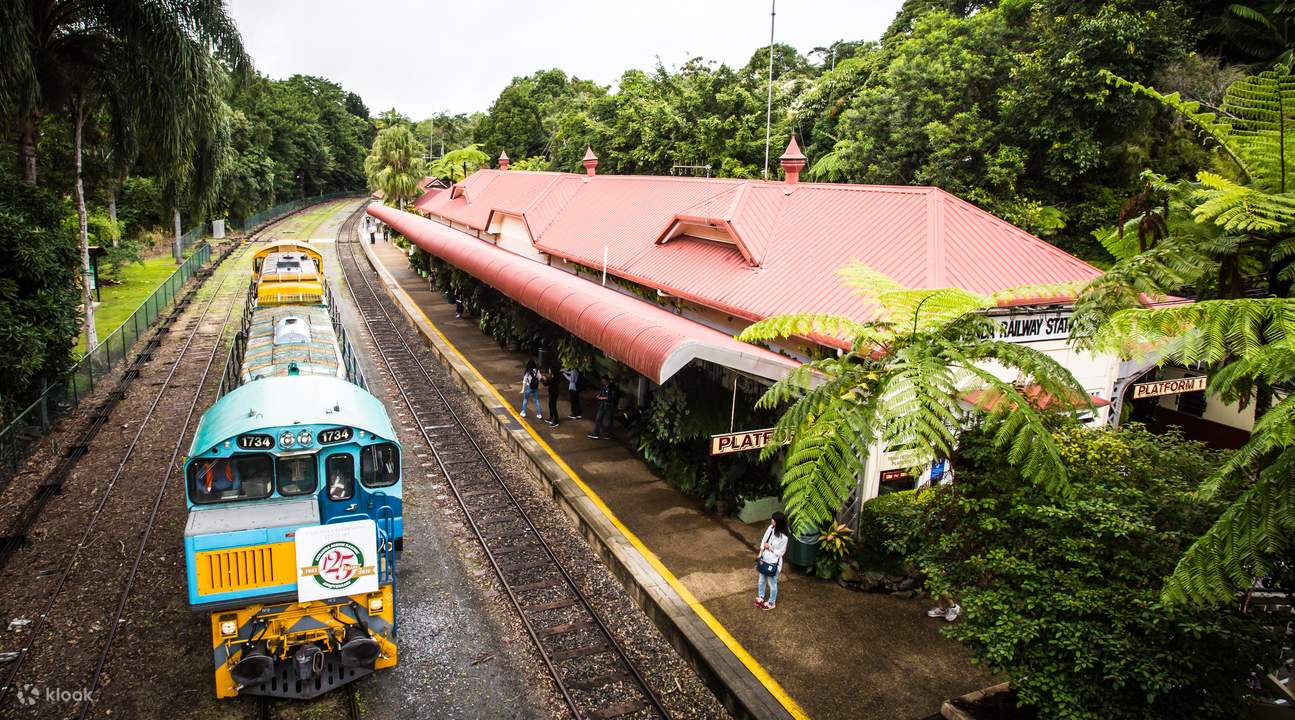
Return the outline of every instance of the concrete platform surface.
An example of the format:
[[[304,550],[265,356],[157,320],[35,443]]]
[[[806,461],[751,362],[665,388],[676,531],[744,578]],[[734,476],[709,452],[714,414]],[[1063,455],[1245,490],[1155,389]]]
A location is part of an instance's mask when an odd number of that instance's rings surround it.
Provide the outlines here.
[[[587,530],[616,551],[625,539],[602,537],[624,530],[632,544],[642,543],[646,561],[620,560],[632,574],[637,563],[650,584],[666,580],[657,608],[692,629],[700,639],[680,651],[712,656],[701,661],[716,663],[759,683],[782,707],[757,699],[747,711],[754,717],[873,718],[925,718],[938,711],[943,700],[992,684],[995,678],[970,662],[968,652],[939,633],[945,623],[925,617],[925,602],[851,591],[789,570],[781,577],[777,609],[765,612],[753,606],[755,581],[754,553],[765,524],[746,525],[735,518],[718,518],[656,477],[622,440],[596,440],[585,437],[592,429],[593,392],[585,392],[586,420],[570,420],[565,393],[559,405],[563,419],[557,428],[516,414],[521,398],[521,378],[528,355],[506,351],[478,330],[475,317],[454,318],[454,307],[409,268],[405,252],[380,240],[376,245],[363,244],[389,285],[398,285],[397,300],[417,307],[405,309],[439,349],[448,344],[470,362],[488,387],[474,388],[493,408],[500,422],[535,437],[532,453],[555,453],[555,458],[536,458],[536,472],[572,475],[571,494],[588,494],[574,505],[593,503],[589,513],[606,512],[612,521]],[[652,592],[650,587],[639,592],[641,606]],[[499,397],[511,403],[511,409],[497,408]]]

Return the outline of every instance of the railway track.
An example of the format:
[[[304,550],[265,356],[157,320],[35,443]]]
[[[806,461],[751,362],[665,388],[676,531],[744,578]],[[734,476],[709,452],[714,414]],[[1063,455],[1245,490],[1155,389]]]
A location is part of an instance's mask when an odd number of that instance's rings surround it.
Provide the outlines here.
[[[356,685],[352,683],[346,687],[345,694],[346,714],[347,720],[362,720],[358,691]],[[273,711],[274,701],[267,697],[259,697],[257,704],[257,720],[272,720],[274,716]]]
[[[372,340],[395,385],[474,533],[574,718],[666,718],[670,717],[654,692],[588,600],[455,411],[441,388],[448,382],[432,362],[424,362],[406,339],[400,312],[384,290],[375,287],[366,261],[357,258],[356,226],[363,213],[363,207],[344,222],[338,234],[337,252],[347,286]]]
[[[142,561],[149,556],[150,543],[173,471],[203,398],[213,390],[209,378],[227,338],[232,320],[246,293],[233,269],[224,267],[226,259],[241,260],[248,245],[240,245],[223,254],[209,272],[221,275],[163,371],[150,377],[140,371],[173,348],[161,342],[186,312],[187,302],[177,308],[123,376],[121,383],[92,417],[85,439],[50,475],[58,480],[56,495],[79,461],[91,464],[78,470],[93,476],[102,467],[100,479],[88,488],[95,501],[87,517],[76,517],[75,509],[53,521],[55,565],[39,573],[38,577],[57,577],[53,587],[41,593],[35,607],[24,608],[26,613],[36,612],[22,649],[1,669],[6,680],[0,690],[0,714],[12,715],[11,693],[17,688],[17,706],[32,705],[32,688],[71,690],[75,709],[46,707],[34,708],[40,715],[86,718],[91,712],[116,640],[133,629],[123,626]],[[136,426],[123,448],[109,456],[91,454],[89,442],[107,425],[108,413],[121,403],[137,412]],[[140,378],[157,388],[151,397],[126,398],[125,385]],[[67,640],[68,628],[87,629],[97,645],[70,649],[79,640]],[[110,519],[125,518],[128,534],[112,536]],[[139,533],[138,545],[128,554],[126,544],[130,531]],[[27,519],[29,530],[40,515],[39,510]],[[257,234],[271,231],[276,224],[269,224]],[[38,493],[51,485],[47,476]],[[185,297],[197,298],[201,286]]]

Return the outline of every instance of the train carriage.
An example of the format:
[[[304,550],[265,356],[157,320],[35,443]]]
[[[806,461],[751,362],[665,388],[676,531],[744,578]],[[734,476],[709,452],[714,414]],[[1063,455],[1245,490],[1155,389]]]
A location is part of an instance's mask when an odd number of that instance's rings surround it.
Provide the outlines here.
[[[403,540],[401,450],[383,403],[365,390],[334,315],[330,314],[319,255],[297,244],[285,249],[282,244],[256,253],[250,307],[226,372],[238,386],[221,396],[202,417],[182,470],[189,513],[184,539],[190,607],[209,614],[216,692],[221,699],[243,694],[310,698],[397,662],[394,571]]]

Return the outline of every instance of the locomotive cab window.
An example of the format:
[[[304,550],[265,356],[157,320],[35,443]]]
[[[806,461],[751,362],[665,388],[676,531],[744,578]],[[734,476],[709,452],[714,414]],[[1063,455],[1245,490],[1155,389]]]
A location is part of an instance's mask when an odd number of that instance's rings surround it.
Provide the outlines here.
[[[326,461],[326,487],[329,499],[335,501],[342,501],[351,499],[355,492],[354,460],[350,454],[340,453],[329,456]]]
[[[314,454],[291,457],[280,457],[276,459],[276,475],[279,494],[285,496],[303,495],[313,493],[317,484],[317,466]]]
[[[273,483],[273,461],[270,456],[259,454],[242,454],[227,458],[203,458],[192,461],[188,468],[190,495],[193,502],[201,504],[245,500],[262,499],[270,495]]]
[[[367,487],[386,487],[394,484],[399,480],[400,466],[399,451],[393,443],[385,443],[361,448],[361,481]]]

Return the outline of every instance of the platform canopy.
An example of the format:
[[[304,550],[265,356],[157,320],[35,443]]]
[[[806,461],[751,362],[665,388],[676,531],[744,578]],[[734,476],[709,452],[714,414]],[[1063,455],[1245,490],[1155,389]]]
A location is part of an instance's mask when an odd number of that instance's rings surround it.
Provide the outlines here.
[[[657,383],[662,383],[694,359],[700,359],[762,378],[776,380],[800,365],[797,361],[738,340],[722,332],[670,312],[664,308],[602,286],[565,271],[523,257],[432,220],[384,206],[369,205],[367,212],[400,232],[421,249],[470,274]]]

